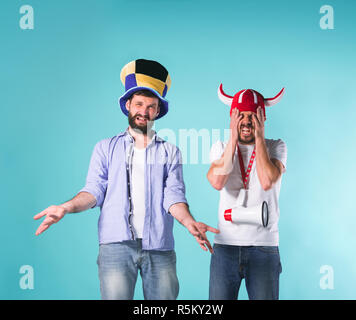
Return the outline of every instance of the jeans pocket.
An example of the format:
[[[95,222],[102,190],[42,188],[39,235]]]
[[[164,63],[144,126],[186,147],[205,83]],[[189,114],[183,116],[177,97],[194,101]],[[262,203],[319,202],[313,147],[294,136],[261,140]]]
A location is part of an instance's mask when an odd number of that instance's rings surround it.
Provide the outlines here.
[[[160,251],[160,255],[163,257],[167,257],[169,259],[174,263],[176,263],[176,254],[175,250],[169,250],[165,251]]]
[[[260,252],[275,254],[279,254],[279,250],[278,246],[256,246],[257,250],[262,251]]]
[[[99,267],[100,265],[100,261],[101,261],[103,246],[104,248],[105,244],[99,244],[98,252],[96,262]]]

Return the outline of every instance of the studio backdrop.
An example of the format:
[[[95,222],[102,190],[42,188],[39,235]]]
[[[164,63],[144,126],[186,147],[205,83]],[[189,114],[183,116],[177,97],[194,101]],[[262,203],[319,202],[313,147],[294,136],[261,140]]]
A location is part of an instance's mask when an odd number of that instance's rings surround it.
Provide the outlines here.
[[[229,127],[229,108],[218,99],[217,92],[220,83],[224,83],[224,90],[231,95],[242,89],[252,88],[271,98],[285,86],[285,95],[279,104],[267,110],[266,137],[285,141],[288,148],[287,170],[283,176],[280,197],[280,250],[282,269],[280,280],[280,299],[356,299],[356,269],[355,247],[356,239],[355,190],[356,172],[355,157],[356,75],[356,2],[349,0],[278,1],[140,0],[133,1],[107,0],[46,1],[42,0],[3,0],[0,5],[0,80],[1,132],[0,165],[1,170],[0,299],[101,299],[96,261],[98,253],[97,223],[99,215],[98,208],[75,214],[71,214],[39,236],[34,235],[40,221],[33,220],[33,216],[53,204],[60,204],[70,199],[84,186],[93,147],[99,140],[112,137],[126,129],[128,124],[117,103],[124,90],[120,80],[120,70],[127,62],[140,58],[157,60],[168,69],[172,79],[171,88],[167,95],[170,105],[169,114],[155,122],[155,129],[161,137],[177,145],[182,151],[186,194],[192,213],[196,219],[216,227],[219,193],[211,187],[206,177],[209,166],[209,149],[216,140],[223,140]],[[208,299],[210,253],[202,250],[184,227],[175,221],[174,231],[180,292],[177,299]],[[139,278],[134,299],[143,299],[142,289]],[[247,295],[243,285],[238,298],[246,299]]]

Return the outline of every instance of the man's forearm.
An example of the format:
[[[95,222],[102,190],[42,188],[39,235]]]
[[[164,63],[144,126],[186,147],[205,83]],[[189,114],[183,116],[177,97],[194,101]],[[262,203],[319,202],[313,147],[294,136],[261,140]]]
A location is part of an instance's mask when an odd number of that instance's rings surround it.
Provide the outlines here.
[[[220,166],[215,169],[215,174],[228,175],[231,173],[233,165],[234,157],[235,152],[237,143],[237,138],[234,137],[229,139],[228,143],[225,149],[222,157],[219,161]]]
[[[206,251],[209,249],[210,252],[213,253],[213,249],[206,235],[207,230],[208,231],[216,233],[219,233],[219,230],[211,227],[201,222],[197,222],[193,217],[190,212],[187,204],[182,202],[171,205],[169,211],[175,219],[179,221],[195,238],[198,243],[202,249]]]
[[[61,207],[65,208],[67,214],[68,213],[76,213],[87,210],[87,209],[91,208],[96,204],[96,200],[94,196],[91,194],[87,192],[80,192],[72,199],[60,205]]]
[[[169,211],[174,218],[184,226],[186,227],[190,224],[194,222],[195,222],[195,220],[191,214],[188,208],[188,206],[187,204],[182,202],[183,203],[177,203],[171,206],[169,210]]]
[[[224,187],[232,170],[233,166],[234,155],[236,148],[237,142],[237,138],[230,138],[230,139],[221,158],[218,160],[213,162],[208,172],[207,177],[210,183],[215,189],[220,190]]]
[[[275,166],[269,157],[265,141],[263,138],[257,138],[256,141],[256,161],[257,171],[258,177],[262,186],[265,191],[271,188],[273,184],[277,181],[281,174],[279,168]]]

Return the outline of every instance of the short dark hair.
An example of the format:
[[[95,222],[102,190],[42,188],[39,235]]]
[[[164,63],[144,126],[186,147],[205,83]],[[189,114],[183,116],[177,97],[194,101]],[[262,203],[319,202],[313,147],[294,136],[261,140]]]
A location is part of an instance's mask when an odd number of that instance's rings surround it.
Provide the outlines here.
[[[132,98],[136,95],[139,95],[147,97],[156,98],[158,99],[158,107],[161,107],[161,100],[155,94],[148,90],[142,89],[143,90],[139,90],[133,93],[127,100],[131,103]]]
[[[133,93],[128,99],[129,100],[131,100],[135,95],[139,95],[147,97],[151,97],[158,98],[155,94],[148,90],[142,89],[143,90],[139,90]]]

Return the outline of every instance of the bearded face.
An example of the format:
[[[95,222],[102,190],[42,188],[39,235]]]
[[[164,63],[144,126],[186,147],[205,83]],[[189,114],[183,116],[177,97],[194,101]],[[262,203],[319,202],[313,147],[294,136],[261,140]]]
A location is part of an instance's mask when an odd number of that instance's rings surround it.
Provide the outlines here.
[[[253,124],[252,117],[253,112],[247,111],[249,112],[245,111],[240,113],[241,116],[242,114],[242,118],[239,123],[238,128],[238,138],[240,143],[245,144],[253,144],[255,141],[255,128]]]
[[[151,129],[153,125],[153,121],[149,118],[149,115],[143,114],[139,112],[133,115],[130,111],[128,117],[128,121],[131,128],[138,132],[142,134],[147,134],[147,132]]]
[[[139,133],[146,135],[152,127],[155,119],[159,113],[159,102],[158,98],[154,97],[148,97],[140,95],[134,95],[131,99],[127,101],[126,107],[129,112],[128,119],[130,127]]]

